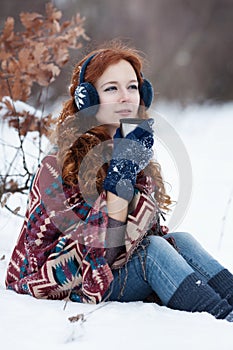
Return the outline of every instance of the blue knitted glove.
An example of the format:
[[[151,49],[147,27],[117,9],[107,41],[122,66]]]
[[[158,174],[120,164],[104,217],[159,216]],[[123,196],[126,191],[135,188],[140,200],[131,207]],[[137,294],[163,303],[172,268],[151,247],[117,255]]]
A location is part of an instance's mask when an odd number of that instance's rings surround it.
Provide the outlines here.
[[[120,197],[130,201],[133,197],[137,174],[147,166],[153,155],[152,147],[154,142],[152,125],[153,126],[154,121],[152,118],[145,120],[124,138],[122,137],[120,129],[118,128],[114,137],[114,144],[112,158],[109,167],[108,172],[103,185],[105,190],[113,193]]]

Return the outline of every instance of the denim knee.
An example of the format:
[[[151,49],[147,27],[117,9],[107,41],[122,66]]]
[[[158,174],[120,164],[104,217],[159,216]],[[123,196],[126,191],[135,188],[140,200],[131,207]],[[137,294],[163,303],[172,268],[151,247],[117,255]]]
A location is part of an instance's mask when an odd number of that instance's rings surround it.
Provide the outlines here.
[[[190,244],[192,242],[198,243],[196,239],[193,236],[193,235],[188,232],[171,232],[173,233],[169,233],[164,236],[164,238],[167,238],[172,237],[176,240],[181,240],[185,242],[185,241]]]
[[[154,257],[156,252],[156,255],[160,253],[164,253],[168,250],[169,250],[173,248],[168,242],[165,238],[165,235],[164,237],[158,236],[149,236],[149,240],[150,244],[148,245],[147,254],[152,255],[151,257]],[[155,253],[154,251],[155,249]]]
[[[223,269],[223,266],[207,252],[199,242],[190,233],[184,232],[176,232],[165,235],[164,237],[173,237],[176,243],[177,248],[178,252],[182,255],[187,262],[195,271],[197,273],[204,278],[208,280],[213,276],[218,273]]]
[[[195,249],[204,253],[204,249],[199,242],[195,239],[193,235],[187,232],[173,232],[175,233],[170,233],[165,235],[164,237],[165,239],[171,237],[174,239],[179,252],[182,254],[184,251],[184,253],[191,250]]]

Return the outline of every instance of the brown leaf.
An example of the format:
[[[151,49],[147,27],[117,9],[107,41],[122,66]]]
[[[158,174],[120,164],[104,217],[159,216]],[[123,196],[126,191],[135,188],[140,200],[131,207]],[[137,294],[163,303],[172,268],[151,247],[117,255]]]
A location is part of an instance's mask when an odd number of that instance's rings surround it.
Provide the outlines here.
[[[5,100],[1,102],[4,103],[6,107],[6,109],[10,111],[14,111],[14,107],[11,101],[12,100],[7,99],[3,99]]]
[[[61,27],[61,31],[63,31],[68,27],[70,26],[71,22],[70,21],[66,21],[62,23]]]
[[[11,191],[16,191],[14,190],[18,189],[18,183],[12,179],[8,182],[8,185]]]
[[[19,207],[17,207],[13,210],[13,214],[17,215],[21,208]]]
[[[50,135],[52,126],[56,124],[56,120],[54,119],[53,118],[51,114],[49,114],[49,115],[42,118],[41,120],[40,131],[41,135],[44,135],[48,137]]]
[[[54,59],[56,63],[60,66],[63,66],[69,59],[69,53],[66,45],[62,43],[57,42],[57,44],[54,48]]]
[[[28,60],[29,62],[32,58],[31,54],[31,50],[27,48],[23,48],[19,51],[18,55],[19,63],[20,67],[24,70],[28,67]]]
[[[12,96],[14,100],[20,100],[24,102],[26,102],[28,99],[30,95],[31,91],[31,87],[33,83],[33,81],[28,76],[29,80],[27,83],[27,75],[23,75],[22,73],[22,76],[16,79],[13,86],[12,91]]]
[[[5,255],[3,255],[0,259],[1,261],[5,260]]]
[[[52,3],[48,3],[47,5],[46,3],[46,13],[49,20],[52,21],[56,20],[56,21],[60,20],[62,16],[62,12],[58,10],[54,7]]]
[[[43,23],[43,19],[42,21],[43,16],[41,14],[34,12],[30,13],[22,12],[20,14],[20,18],[21,22],[26,29],[30,29],[30,30],[34,28],[35,29]]]
[[[7,41],[8,42],[13,40],[14,36],[14,18],[12,17],[8,17],[5,23],[5,25],[3,30],[2,39],[3,41]]]
[[[13,55],[9,52],[7,52],[2,50],[1,52],[0,50],[0,61],[3,61],[7,60]],[[5,61],[4,63],[2,62],[1,62],[2,68],[3,69],[5,68],[3,68],[5,63]]]
[[[53,81],[57,75],[58,76],[60,74],[60,70],[55,64],[51,63],[47,65],[47,70],[52,72],[52,75],[53,77],[51,81]]]
[[[84,314],[82,313],[80,314],[75,315],[77,316],[72,316],[68,318],[69,321],[73,323],[79,321],[79,320],[84,321],[85,321],[84,316]]]
[[[18,61],[14,58],[12,57],[8,63],[8,72],[11,73],[13,74],[11,75],[15,75],[15,73],[20,69]]]
[[[46,86],[53,81],[54,81],[56,76],[60,74],[60,70],[55,64],[51,63],[49,64],[42,65],[40,66],[40,70],[38,73],[38,81],[37,81],[39,85]]]
[[[46,46],[46,43],[36,43],[35,46],[33,54],[36,62],[39,64],[42,62],[43,62],[47,61],[50,57],[48,49]]]
[[[3,200],[1,202],[1,206],[2,208],[5,207],[6,204],[8,200],[11,195],[11,193],[6,193]]]

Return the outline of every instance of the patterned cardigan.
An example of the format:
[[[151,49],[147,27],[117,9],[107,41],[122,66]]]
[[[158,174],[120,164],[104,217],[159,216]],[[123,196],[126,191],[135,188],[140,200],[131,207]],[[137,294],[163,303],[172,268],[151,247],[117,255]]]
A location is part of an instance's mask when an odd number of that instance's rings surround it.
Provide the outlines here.
[[[125,242],[126,252],[119,256],[110,269],[105,257],[105,237],[108,224],[108,220],[105,190],[100,194],[93,204],[88,204],[84,199],[78,187],[69,187],[64,185],[60,174],[55,155],[49,155],[44,158],[33,179],[29,194],[27,209],[24,222],[7,270],[6,283],[7,288],[23,294],[29,294],[37,298],[63,299],[89,303],[99,303],[109,288],[113,278],[112,269],[119,268],[125,264],[148,231],[156,231],[157,209],[154,201],[151,196],[150,178],[143,178],[137,181],[135,197],[130,204],[126,227]]]

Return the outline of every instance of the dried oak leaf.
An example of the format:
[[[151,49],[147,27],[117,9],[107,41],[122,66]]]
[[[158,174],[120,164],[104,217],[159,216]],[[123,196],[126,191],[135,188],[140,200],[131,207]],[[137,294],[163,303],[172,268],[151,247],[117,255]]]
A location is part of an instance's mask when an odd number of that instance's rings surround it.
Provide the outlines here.
[[[10,88],[11,96],[13,100],[20,100],[25,102],[27,100],[30,93],[32,84],[34,82],[30,81],[27,81],[26,79],[27,75],[22,73],[19,69],[17,72],[16,70],[14,77],[13,77],[9,79],[8,80]]]
[[[70,21],[66,21],[62,23],[61,27],[61,31],[63,31],[68,27],[69,27],[71,22]]]
[[[7,62],[6,61],[13,55],[9,52],[7,52],[2,50],[1,52],[0,50],[0,57],[1,65],[2,67],[0,68],[5,69],[3,68],[4,66]]]
[[[4,205],[6,205],[8,200],[11,195],[11,193],[7,192],[9,193],[6,193],[2,201],[1,202],[1,206],[2,208],[6,206]]]
[[[50,59],[50,55],[47,46],[46,48],[46,43],[42,43],[38,42],[40,43],[36,43],[34,47],[33,54],[35,62],[36,63],[41,64],[41,62],[45,62]]]
[[[19,51],[18,55],[19,63],[21,69],[26,70],[27,70],[28,64],[28,62],[32,60],[32,57],[31,50],[27,48],[23,48]]]
[[[53,118],[51,114],[48,114],[50,115],[44,117],[41,119],[40,132],[41,134],[47,136],[47,137],[51,134],[51,130],[52,126],[56,124],[56,120],[54,119]]]
[[[11,101],[12,100],[10,100],[6,98],[7,99],[3,99],[5,100],[0,102],[3,103],[4,103],[5,107],[8,111],[14,112],[14,107]]]
[[[60,33],[60,26],[59,22],[58,22],[55,20],[51,22],[47,22],[47,27],[53,34]]]
[[[58,66],[61,66],[65,64],[69,59],[69,52],[66,45],[59,41],[61,40],[57,40],[56,45],[55,47],[54,45],[54,51],[53,49],[54,55],[54,60]]]
[[[43,16],[40,14],[35,12],[29,13],[25,12],[21,12],[20,15],[20,19],[23,26],[27,29],[31,31],[32,29],[37,30],[43,23]]]
[[[18,189],[18,183],[12,179],[7,183],[7,188],[11,190],[9,191],[14,191]]]
[[[22,113],[23,119],[20,123],[19,131],[21,136],[26,136],[27,132],[32,131],[38,131],[38,125],[37,118],[32,114],[26,111],[23,111]]]
[[[21,208],[22,207],[17,207],[13,210],[13,214],[17,215]]]
[[[84,317],[84,314],[82,313],[80,314],[75,315],[77,316],[72,316],[67,319],[72,323],[76,322],[80,320],[83,322],[84,322],[86,321]]]
[[[48,3],[47,5],[46,3],[46,12],[48,19],[52,21],[57,20],[57,21],[61,19],[62,16],[62,12],[61,11],[56,9],[53,5],[52,3]]]
[[[1,38],[2,41],[6,41],[8,42],[13,40],[14,36],[14,18],[12,17],[8,17],[5,23],[5,25],[3,29],[3,32]]]
[[[10,73],[13,75],[11,76],[16,76],[14,75],[20,71],[20,69],[19,62],[14,58],[12,57],[8,62],[7,69],[9,74]]]
[[[19,130],[19,122],[16,118],[12,118],[8,120],[8,125],[11,127],[16,128],[14,129]],[[9,115],[8,115],[9,117],[11,116]]]
[[[21,69],[22,73],[26,72],[30,74],[34,74],[34,67],[38,67],[41,63],[47,61],[50,57],[49,52],[45,44],[43,43],[37,43],[37,42],[32,44],[29,48],[23,48],[18,52],[19,65]]]
[[[60,71],[60,70],[57,66],[52,63],[48,63],[50,64],[44,64],[40,66],[40,69],[38,69],[38,78],[37,82],[39,85],[46,86],[50,83],[54,81],[56,76],[59,75]]]

